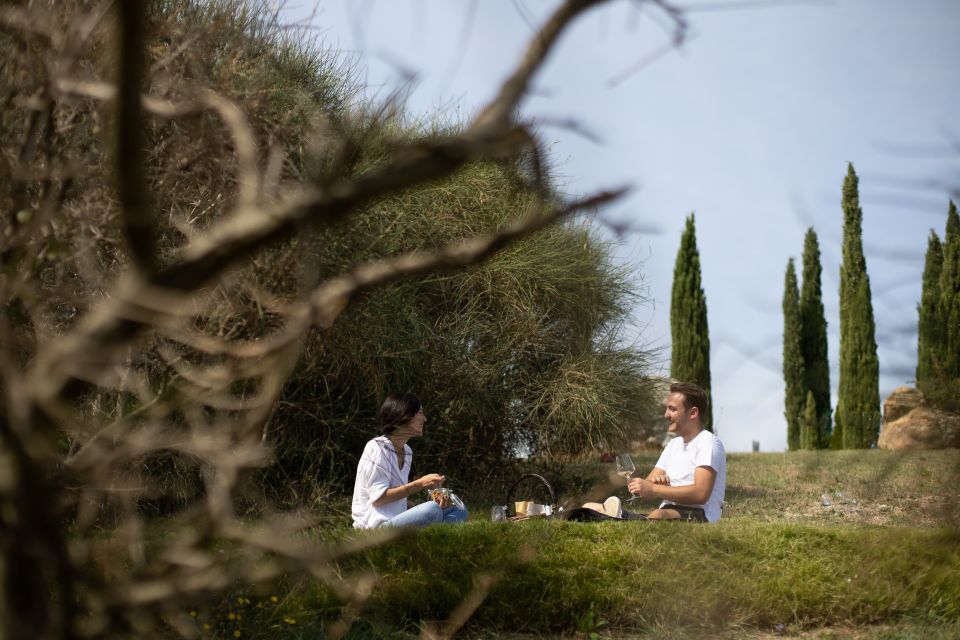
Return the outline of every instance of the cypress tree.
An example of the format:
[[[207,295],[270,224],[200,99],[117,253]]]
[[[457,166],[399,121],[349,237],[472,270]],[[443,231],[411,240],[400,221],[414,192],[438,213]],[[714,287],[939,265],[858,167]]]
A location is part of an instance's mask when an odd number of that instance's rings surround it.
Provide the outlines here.
[[[801,444],[803,449],[811,450],[819,447],[821,442],[820,435],[821,424],[819,414],[813,392],[808,389],[801,422]]]
[[[842,426],[843,448],[867,448],[877,440],[880,423],[879,396],[879,371],[870,285],[862,248],[862,211],[859,204],[858,179],[853,167],[850,163],[842,191],[842,205],[844,216],[842,258],[840,277],[840,373],[837,414]]]
[[[939,322],[943,332],[940,346],[939,361],[942,367],[942,375],[949,380],[960,378],[960,219],[955,205],[951,199],[949,204],[946,230],[943,245],[943,259],[939,285],[940,293]]]
[[[939,320],[940,290],[940,281],[943,259],[943,249],[937,234],[931,229],[926,252],[922,283],[921,300],[918,306],[918,362],[916,370],[917,387],[925,393],[929,393],[931,381],[936,377],[935,360],[939,360],[941,351],[941,343],[943,339],[943,328]]]
[[[789,451],[801,448],[801,419],[803,411],[804,391],[804,368],[801,350],[801,323],[799,294],[793,258],[789,258],[786,271],[782,307],[784,320],[783,337],[783,371],[785,386],[785,416],[787,424],[787,442]]]
[[[843,441],[843,434],[842,417],[839,411],[839,402],[838,405],[838,410],[835,416],[834,421],[832,434],[830,435],[829,448],[833,450],[839,450],[844,448]]]
[[[670,313],[672,345],[671,366],[671,378],[698,384],[706,391],[709,402],[703,420],[704,427],[712,430],[712,407],[710,365],[710,345],[708,329],[706,301],[701,282],[700,260],[696,242],[694,215],[692,212],[686,222],[675,264]]]
[[[805,388],[812,391],[817,409],[817,430],[814,448],[829,446],[831,430],[831,396],[828,357],[827,326],[821,292],[821,276],[822,272],[819,246],[816,231],[811,227],[807,232],[804,240],[802,289],[800,294],[801,348],[803,363]]]

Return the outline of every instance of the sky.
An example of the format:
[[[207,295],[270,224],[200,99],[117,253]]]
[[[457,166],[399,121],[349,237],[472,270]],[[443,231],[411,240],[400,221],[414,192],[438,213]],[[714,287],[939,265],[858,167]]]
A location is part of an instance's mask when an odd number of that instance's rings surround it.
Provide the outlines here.
[[[650,3],[622,0],[604,4],[582,16],[560,40],[521,108],[521,117],[535,122],[563,191],[573,196],[628,184],[629,195],[598,213],[607,234],[620,230],[616,259],[634,265],[636,285],[651,301],[637,308],[628,330],[637,344],[661,350],[660,375],[669,375],[669,311],[673,269],[686,216],[694,212],[710,332],[715,429],[729,451],[786,450],[783,396],[781,303],[786,262],[793,256],[799,269],[805,232],[811,225],[819,235],[834,407],[839,377],[839,276],[842,232],[841,187],[850,161],[859,175],[864,244],[877,328],[881,403],[896,386],[912,384],[916,363],[917,305],[929,230],[943,237],[949,198],[960,198],[960,0],[836,0],[832,1],[674,0],[688,24],[683,44],[673,47],[674,22]],[[289,22],[306,19],[319,42],[356,64],[369,97],[382,99],[397,89],[407,91],[407,111],[413,116],[443,113],[445,119],[466,120],[488,101],[516,64],[534,30],[559,2],[539,0],[291,0],[283,9]]]

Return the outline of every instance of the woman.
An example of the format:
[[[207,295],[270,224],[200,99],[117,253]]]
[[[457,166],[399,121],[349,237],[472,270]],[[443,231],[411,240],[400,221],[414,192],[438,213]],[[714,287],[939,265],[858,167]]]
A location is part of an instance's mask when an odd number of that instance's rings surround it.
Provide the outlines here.
[[[449,496],[440,495],[408,509],[408,497],[422,491],[440,488],[445,476],[433,473],[425,475],[413,481],[408,481],[412,459],[412,451],[406,442],[411,438],[421,436],[426,419],[419,398],[410,394],[393,394],[384,400],[379,417],[383,435],[368,441],[358,464],[352,505],[353,527],[364,529],[382,526],[424,526],[435,523],[454,523],[466,520],[468,510],[461,504],[453,505]]]

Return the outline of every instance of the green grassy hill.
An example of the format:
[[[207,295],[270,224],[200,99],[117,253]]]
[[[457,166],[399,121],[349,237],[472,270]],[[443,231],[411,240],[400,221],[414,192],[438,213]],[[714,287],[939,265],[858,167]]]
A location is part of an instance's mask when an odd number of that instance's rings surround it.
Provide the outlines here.
[[[772,636],[948,638],[960,631],[960,534],[956,486],[960,475],[960,451],[899,453],[866,451],[730,454],[725,518],[715,526],[668,523],[579,523],[540,520],[488,523],[489,504],[473,501],[473,516],[466,525],[418,531],[336,561],[327,587],[318,583],[290,585],[244,624],[203,612],[227,636],[238,630],[245,637],[275,637],[278,631],[300,637],[350,628],[347,637],[411,637],[424,633],[457,633],[466,637],[759,637]],[[610,464],[569,465],[572,480],[552,471],[558,485],[574,487],[593,473],[594,485],[583,485],[584,494],[607,485]],[[317,535],[337,545],[372,542],[371,533],[351,531],[343,517],[336,525],[317,530]],[[655,461],[655,454],[637,454],[641,469]],[[571,505],[580,498],[562,495]]]

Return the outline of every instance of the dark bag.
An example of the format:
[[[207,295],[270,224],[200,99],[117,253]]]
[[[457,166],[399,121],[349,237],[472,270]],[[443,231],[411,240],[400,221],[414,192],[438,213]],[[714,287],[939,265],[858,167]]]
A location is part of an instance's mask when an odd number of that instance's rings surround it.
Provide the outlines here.
[[[564,514],[563,519],[568,521],[585,522],[616,521],[621,522],[631,520],[647,520],[646,515],[623,511],[623,517],[619,518],[610,516],[592,509],[584,508],[576,508]]]
[[[571,510],[563,515],[563,519],[568,521],[585,522],[614,521],[620,521],[623,519],[610,516],[592,509],[584,508],[577,508]]]

